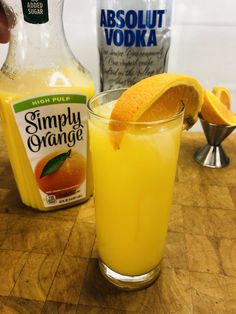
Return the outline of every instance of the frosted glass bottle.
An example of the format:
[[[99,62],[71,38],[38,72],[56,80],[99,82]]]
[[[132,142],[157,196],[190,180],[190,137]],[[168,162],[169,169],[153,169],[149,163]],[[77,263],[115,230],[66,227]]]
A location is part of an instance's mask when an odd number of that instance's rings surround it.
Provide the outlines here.
[[[168,61],[168,57],[171,39],[171,29],[172,7],[173,0],[141,0],[137,1],[133,0],[98,0],[97,10],[98,46],[100,57],[100,68],[101,90],[108,90],[114,88],[127,87],[146,77],[167,71]]]

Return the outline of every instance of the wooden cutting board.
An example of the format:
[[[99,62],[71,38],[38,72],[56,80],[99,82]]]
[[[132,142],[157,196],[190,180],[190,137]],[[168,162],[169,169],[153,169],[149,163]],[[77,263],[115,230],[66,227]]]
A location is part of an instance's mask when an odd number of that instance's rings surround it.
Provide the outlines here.
[[[195,163],[192,157],[195,151],[204,144],[205,140],[201,133],[184,133],[182,143],[169,228],[161,274],[157,282],[146,290],[135,292],[125,292],[117,290],[103,279],[97,267],[97,256],[95,234],[94,204],[92,198],[85,204],[65,210],[48,213],[42,213],[31,210],[21,203],[12,174],[1,131],[0,133],[0,313],[92,313],[112,314],[119,313],[161,313],[198,314],[223,313],[232,314],[236,313],[236,135],[231,135],[225,142],[224,148],[231,159],[230,165],[224,169],[217,170],[204,168]]]

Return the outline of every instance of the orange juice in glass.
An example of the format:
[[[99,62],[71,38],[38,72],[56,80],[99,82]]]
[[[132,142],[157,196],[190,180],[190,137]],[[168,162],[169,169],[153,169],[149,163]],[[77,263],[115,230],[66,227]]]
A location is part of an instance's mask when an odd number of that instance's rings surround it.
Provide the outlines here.
[[[102,274],[111,282],[117,286],[126,289],[137,289],[150,285],[158,276],[160,269],[160,262],[162,258],[167,229],[169,214],[172,198],[184,113],[184,109],[181,104],[177,113],[167,119],[149,122],[127,122],[125,131],[115,131],[110,129],[110,115],[116,101],[125,90],[119,89],[101,93],[91,99],[89,106],[89,128],[94,180],[94,188],[96,215],[96,230],[98,243],[99,263]],[[112,139],[122,136],[122,141],[116,150],[112,144]],[[120,121],[114,121],[118,126]]]

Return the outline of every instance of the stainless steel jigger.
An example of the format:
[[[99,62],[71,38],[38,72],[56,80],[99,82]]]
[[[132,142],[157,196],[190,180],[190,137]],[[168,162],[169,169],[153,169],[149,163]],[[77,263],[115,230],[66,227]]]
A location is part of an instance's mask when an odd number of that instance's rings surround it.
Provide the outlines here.
[[[220,168],[224,167],[228,165],[230,161],[228,157],[225,153],[221,145],[224,139],[228,137],[232,131],[236,128],[236,126],[217,125],[215,124],[209,123],[200,116],[200,120],[206,137],[208,143],[194,154],[194,159],[200,164],[206,167],[215,168]]]

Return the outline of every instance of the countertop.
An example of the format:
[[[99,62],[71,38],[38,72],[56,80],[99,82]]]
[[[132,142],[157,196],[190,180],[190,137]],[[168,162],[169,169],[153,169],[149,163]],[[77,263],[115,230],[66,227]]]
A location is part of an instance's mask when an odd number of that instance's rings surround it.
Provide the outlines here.
[[[236,136],[232,134],[224,143],[225,150],[231,159],[230,165],[223,169],[210,169],[202,167],[193,161],[193,153],[206,142],[202,133],[184,133],[183,135],[171,216],[161,274],[155,284],[145,290],[134,292],[124,292],[118,290],[105,281],[97,268],[94,211],[93,199],[82,205],[64,210],[47,213],[35,212],[21,203],[12,174],[2,135],[0,131],[0,313],[51,313],[99,313],[112,314],[139,313],[152,314],[174,313],[185,314],[198,313],[231,314],[236,313]]]

